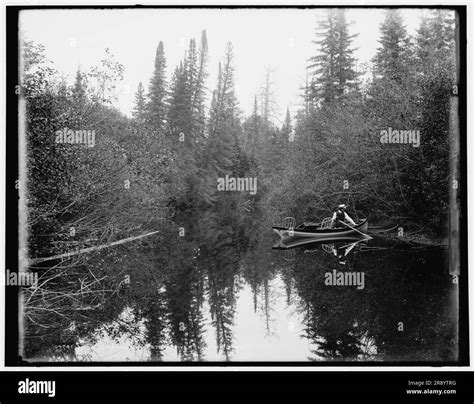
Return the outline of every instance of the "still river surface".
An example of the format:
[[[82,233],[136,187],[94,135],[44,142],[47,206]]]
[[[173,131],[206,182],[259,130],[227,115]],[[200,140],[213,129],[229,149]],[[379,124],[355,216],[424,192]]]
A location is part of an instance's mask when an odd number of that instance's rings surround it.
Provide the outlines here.
[[[117,251],[121,257],[118,269],[104,260],[102,271],[128,276],[129,282],[121,292],[105,302],[102,307],[87,314],[93,320],[87,327],[71,324],[68,330],[68,360],[83,361],[130,361],[139,362],[180,361],[290,361],[433,362],[456,361],[458,356],[458,285],[453,282],[448,270],[447,249],[439,247],[419,248],[407,247],[376,237],[372,240],[356,244],[348,253],[344,265],[329,246],[314,245],[283,252],[272,248],[278,238],[265,223],[257,231],[246,233],[247,225],[236,228],[232,223],[216,226],[212,218],[202,218],[199,225],[190,229],[186,237],[167,237],[174,231],[166,228],[157,240],[147,245],[141,245],[139,252],[130,248]],[[329,284],[328,279],[335,274],[349,272],[363,276],[363,283],[348,285]],[[65,360],[56,348],[31,353],[31,360],[52,361]]]

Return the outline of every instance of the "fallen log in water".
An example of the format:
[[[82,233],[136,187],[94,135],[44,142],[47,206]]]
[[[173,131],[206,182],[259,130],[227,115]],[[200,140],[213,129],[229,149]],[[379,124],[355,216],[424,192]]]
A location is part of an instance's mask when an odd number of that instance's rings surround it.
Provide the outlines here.
[[[113,242],[97,246],[82,249],[53,256],[30,259],[28,263],[29,265],[33,265],[47,261],[59,259],[68,258],[77,255],[97,251],[103,249],[137,240],[157,233],[160,231],[155,231],[143,235],[131,237]]]

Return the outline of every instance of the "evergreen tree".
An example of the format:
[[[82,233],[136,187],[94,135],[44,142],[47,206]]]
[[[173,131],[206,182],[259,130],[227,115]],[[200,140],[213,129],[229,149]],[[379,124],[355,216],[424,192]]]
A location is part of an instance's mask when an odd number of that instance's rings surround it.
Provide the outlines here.
[[[431,45],[433,40],[434,39],[429,37],[430,33],[430,29],[429,18],[424,14],[421,19],[420,25],[417,31],[416,44],[417,48],[416,49],[416,55],[419,61],[425,61],[429,58],[430,51],[432,49]],[[420,62],[418,67],[424,67]]]
[[[196,40],[191,38],[188,50],[185,55],[185,59],[175,71],[170,92],[168,119],[168,126],[174,139],[181,133],[185,135],[184,143],[189,150],[196,151],[196,144],[203,141],[204,135],[204,131],[205,117],[204,113],[205,91],[205,80],[207,76],[206,66],[207,64],[207,41],[205,31],[203,31],[199,52],[196,48]]]
[[[135,106],[133,112],[133,116],[136,120],[137,122],[142,123],[144,119],[145,115],[146,102],[144,94],[144,88],[141,82],[140,81],[137,91],[135,95]]]
[[[282,131],[283,135],[287,136],[287,138],[290,134],[292,130],[291,116],[290,113],[289,108],[287,108],[287,111],[285,120],[282,127]]]
[[[353,67],[354,63],[353,52],[351,45],[353,38],[357,35],[349,35],[348,28],[349,24],[346,22],[345,11],[341,9],[332,9],[327,12],[326,17],[318,22],[317,33],[318,40],[314,41],[321,53],[309,59],[311,63],[310,68],[314,69],[312,80],[309,91],[310,102],[315,103],[321,101],[329,103],[344,96],[344,94],[348,93],[357,88],[357,75]]]
[[[374,60],[376,76],[391,80],[400,81],[409,75],[411,63],[411,50],[410,39],[403,23],[403,19],[399,10],[395,9],[386,11],[385,18],[380,28],[381,35],[379,41],[381,46],[378,49]]]
[[[191,146],[193,137],[192,128],[192,118],[190,100],[190,90],[188,85],[187,68],[187,63],[180,62],[180,64],[175,70],[170,91],[169,108],[167,118],[169,133],[175,146],[180,141],[187,146]],[[179,139],[180,135],[183,138]]]
[[[196,39],[192,38],[189,45],[185,66],[186,72],[185,71],[187,84],[189,90],[188,93],[190,106],[192,107],[194,96],[196,90],[199,71],[198,70],[198,55],[196,47]]]
[[[245,121],[243,126],[244,130],[243,135],[243,139],[244,149],[249,156],[255,156],[258,146],[258,140],[260,124],[261,118],[258,113],[258,106],[257,95],[254,98],[254,106],[252,115]]]
[[[167,126],[170,139],[173,145],[173,149],[176,155],[174,176],[181,181],[181,191],[176,200],[182,207],[191,205],[195,207],[202,203],[209,203],[215,187],[211,191],[206,172],[209,157],[205,152],[205,115],[204,106],[205,98],[204,93],[205,87],[207,56],[207,38],[203,31],[199,52],[197,48],[195,39],[191,39],[188,50],[185,54],[184,59],[176,69],[174,74],[170,91],[169,104],[167,119]]]
[[[76,73],[76,78],[72,90],[72,104],[71,125],[79,126],[83,126],[86,116],[85,116],[88,109],[87,106],[87,87],[86,76],[78,69]]]
[[[149,92],[148,96],[149,100],[147,107],[147,116],[149,124],[156,133],[162,133],[164,128],[166,113],[166,100],[167,94],[166,71],[166,62],[163,42],[160,41],[156,53],[154,69],[153,75],[150,81]]]
[[[83,73],[78,69],[76,73],[76,76],[72,93],[73,99],[76,104],[80,105],[84,105],[86,101],[87,96],[86,95],[86,88],[85,77]]]
[[[238,105],[235,93],[235,91],[233,57],[233,48],[231,43],[227,44],[224,68],[219,63],[219,68],[218,85],[210,118],[211,126],[211,132],[214,136],[218,132],[226,132],[226,129],[231,129],[236,123],[238,112]]]
[[[240,131],[240,120],[238,114],[238,104],[235,95],[234,73],[233,60],[233,51],[232,44],[227,44],[224,67],[219,63],[219,69],[217,89],[214,91],[211,105],[208,147],[207,151],[210,155],[209,162],[215,173],[222,173],[231,170],[232,162],[232,146],[236,132]]]
[[[454,63],[455,59],[454,48],[455,43],[454,22],[452,14],[449,10],[434,10],[428,15],[423,16],[420,26],[417,32],[416,43],[416,55],[418,59],[417,71],[425,75],[431,75],[436,72],[441,68],[454,72],[455,65]]]
[[[198,72],[192,93],[192,108],[196,123],[196,132],[197,140],[201,141],[204,136],[205,126],[205,89],[206,91],[205,82],[208,76],[207,68],[208,58],[208,45],[206,31],[202,30],[200,46],[198,54]]]
[[[268,67],[265,70],[265,79],[264,84],[261,89],[260,100],[261,98],[261,115],[264,121],[269,121],[269,120],[276,108],[274,97],[273,86],[274,88],[274,83],[271,79],[272,70]]]

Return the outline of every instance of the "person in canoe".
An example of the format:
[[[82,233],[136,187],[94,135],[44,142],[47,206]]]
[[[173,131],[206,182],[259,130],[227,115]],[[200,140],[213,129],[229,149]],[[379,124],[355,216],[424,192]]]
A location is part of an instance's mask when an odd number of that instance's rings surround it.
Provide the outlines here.
[[[343,224],[347,223],[352,226],[356,226],[355,222],[352,219],[347,213],[346,210],[346,205],[344,204],[340,204],[337,208],[332,217],[331,226],[332,229],[337,228],[341,228],[348,227]]]
[[[356,226],[355,222],[352,219],[347,213],[345,204],[340,204],[336,209],[331,218],[326,219],[321,223],[309,222],[305,222],[301,225],[304,227],[313,227],[324,226],[320,228],[325,228],[326,221],[331,222],[326,224],[332,229],[348,227],[343,224],[348,223],[352,226]]]

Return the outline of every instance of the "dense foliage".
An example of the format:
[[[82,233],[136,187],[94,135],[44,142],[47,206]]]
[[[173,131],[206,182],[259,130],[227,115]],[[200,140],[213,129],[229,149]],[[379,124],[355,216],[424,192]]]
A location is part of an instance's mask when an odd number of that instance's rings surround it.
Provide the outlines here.
[[[346,202],[354,217],[368,217],[371,224],[404,225],[407,229],[445,235],[448,209],[450,92],[454,82],[455,59],[453,22],[445,11],[434,11],[424,18],[415,37],[408,36],[399,11],[389,9],[380,28],[380,45],[370,70],[357,71],[351,46],[353,40],[343,10],[330,10],[317,24],[315,55],[311,59],[311,76],[303,97],[304,106],[293,119],[288,110],[283,125],[276,125],[271,115],[271,93],[269,75],[251,116],[243,116],[236,96],[233,46],[229,43],[219,67],[217,85],[208,100],[206,84],[209,57],[207,36],[204,30],[199,41],[192,39],[183,58],[168,80],[166,72],[166,48],[161,41],[157,47],[154,71],[147,90],[141,82],[137,89],[132,119],[125,116],[113,107],[113,91],[124,70],[108,51],[101,66],[88,72],[78,71],[73,85],[68,85],[46,61],[42,47],[27,41],[23,45],[22,94],[26,102],[28,247],[30,258],[51,256],[159,230],[161,234],[135,244],[31,267],[42,273],[42,290],[30,290],[26,300],[30,356],[38,353],[44,340],[50,346],[64,345],[72,334],[90,338],[92,329],[118,316],[127,306],[147,324],[144,338],[151,346],[152,361],[161,359],[165,339],[172,340],[183,360],[202,359],[202,305],[206,294],[219,349],[227,360],[232,356],[232,322],[236,297],[243,275],[256,293],[266,293],[273,269],[252,259],[258,241],[248,229],[263,231],[242,206],[252,206],[266,227],[284,216],[294,216],[300,221],[327,218],[337,203]],[[218,191],[217,180],[226,176],[258,179],[257,194]],[[381,131],[390,129],[420,131],[420,145],[380,143]],[[94,145],[57,142],[57,131],[94,131]],[[291,277],[302,283],[304,277],[297,267]],[[130,329],[126,319],[120,319],[121,326]],[[120,331],[112,327],[109,332],[116,336]]]

